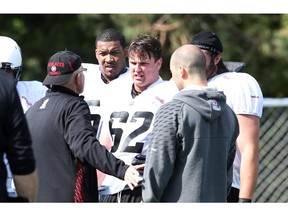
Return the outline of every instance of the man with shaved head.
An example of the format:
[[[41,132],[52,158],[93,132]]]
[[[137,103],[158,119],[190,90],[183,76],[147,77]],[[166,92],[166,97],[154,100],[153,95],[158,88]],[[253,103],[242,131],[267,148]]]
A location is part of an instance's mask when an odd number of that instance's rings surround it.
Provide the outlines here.
[[[198,47],[189,44],[180,47],[173,54],[170,61],[170,68],[172,75],[172,79],[180,91],[174,97],[171,101],[161,106],[157,112],[152,133],[152,138],[149,144],[144,172],[144,177],[142,191],[142,198],[144,202],[226,202],[228,193],[230,189],[232,181],[232,167],[236,149],[235,141],[239,133],[239,128],[236,116],[226,103],[226,99],[223,93],[207,87],[207,79],[205,69],[206,62],[204,54]]]

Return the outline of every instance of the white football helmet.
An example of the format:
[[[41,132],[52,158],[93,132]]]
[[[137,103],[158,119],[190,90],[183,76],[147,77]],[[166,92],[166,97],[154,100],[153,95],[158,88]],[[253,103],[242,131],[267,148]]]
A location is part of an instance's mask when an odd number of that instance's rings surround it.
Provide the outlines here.
[[[16,81],[20,79],[22,68],[22,55],[21,50],[17,43],[12,39],[8,37],[4,36],[0,36],[0,69],[4,70],[9,73],[13,75]]]

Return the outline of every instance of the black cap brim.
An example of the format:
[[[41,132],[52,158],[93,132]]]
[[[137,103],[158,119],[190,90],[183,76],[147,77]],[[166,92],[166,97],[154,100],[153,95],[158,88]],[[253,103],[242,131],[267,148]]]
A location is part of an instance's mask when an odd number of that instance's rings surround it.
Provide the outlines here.
[[[69,74],[57,76],[51,76],[48,74],[45,78],[43,82],[43,85],[62,85],[68,82],[71,77],[73,73],[71,74]]]

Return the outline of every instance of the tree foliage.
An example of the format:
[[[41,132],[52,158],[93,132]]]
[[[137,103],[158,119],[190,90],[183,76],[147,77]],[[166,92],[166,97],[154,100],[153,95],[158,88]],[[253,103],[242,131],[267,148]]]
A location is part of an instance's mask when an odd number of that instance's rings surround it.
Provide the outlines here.
[[[97,63],[94,52],[95,48],[95,38],[101,31],[107,28],[115,28],[123,32],[127,40],[127,45],[139,34],[149,34],[159,37],[162,44],[163,50],[164,64],[161,71],[161,75],[168,80],[171,76],[169,70],[169,62],[172,52],[178,47],[189,42],[193,35],[202,30],[212,30],[221,38],[224,47],[223,60],[242,61],[246,63],[246,72],[254,76],[258,81],[262,89],[264,97],[287,97],[288,93],[287,83],[288,83],[287,51],[288,45],[288,15],[284,14],[190,14],[2,14],[0,17],[0,34],[11,37],[17,41],[22,49],[23,57],[23,71],[22,80],[43,80],[46,74],[46,65],[48,60],[51,55],[60,50],[68,49],[77,53],[81,56],[84,62]]]

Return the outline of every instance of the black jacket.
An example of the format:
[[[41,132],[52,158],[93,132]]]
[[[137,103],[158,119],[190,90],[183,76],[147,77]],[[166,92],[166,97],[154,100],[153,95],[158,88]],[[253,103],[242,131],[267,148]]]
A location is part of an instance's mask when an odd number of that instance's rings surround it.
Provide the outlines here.
[[[91,123],[89,107],[82,97],[67,88],[59,87],[54,86],[47,94],[26,112],[26,115],[32,139],[36,158],[39,183],[37,201],[42,202],[73,202],[77,167],[77,158],[81,161],[84,167],[84,187],[85,201],[88,202],[98,201],[98,192],[96,172],[96,168],[103,172],[117,177],[123,179],[128,166],[122,161],[116,158],[103,147],[96,138],[96,132]]]
[[[6,183],[7,173],[5,165],[3,159],[3,155],[5,152],[8,160],[12,174],[23,175],[32,173],[35,169],[35,160],[31,146],[31,139],[23,110],[20,101],[15,85],[15,81],[12,76],[7,74],[6,72],[0,71],[0,202],[7,201],[7,194]]]

